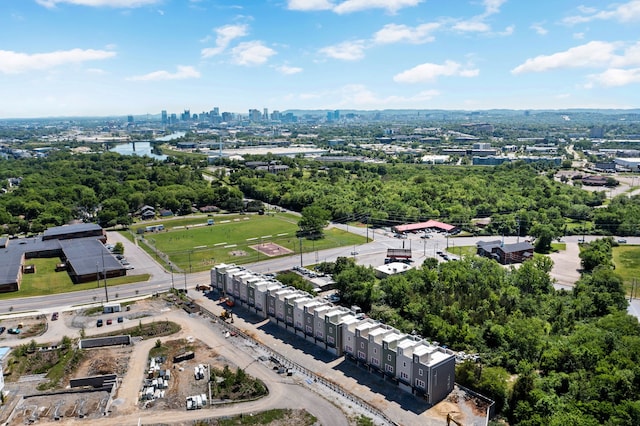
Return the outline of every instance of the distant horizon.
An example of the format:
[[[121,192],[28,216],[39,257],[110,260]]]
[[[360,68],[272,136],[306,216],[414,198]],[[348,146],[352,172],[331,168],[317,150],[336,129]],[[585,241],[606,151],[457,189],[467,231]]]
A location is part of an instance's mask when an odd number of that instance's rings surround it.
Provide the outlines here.
[[[636,108],[567,108],[553,109],[549,108],[535,109],[489,108],[491,109],[449,109],[399,108],[377,109],[360,109],[346,108],[337,110],[342,114],[354,113],[359,114],[388,113],[406,114],[411,113],[459,113],[463,114],[501,112],[505,112],[522,113],[529,112],[533,114],[540,113],[587,112],[616,113],[633,113],[640,114],[640,107]],[[125,119],[130,116],[137,118],[142,118],[147,116],[160,118],[162,113],[162,109],[154,113],[147,113],[91,115],[75,115],[20,117],[0,117],[0,121],[43,120],[86,119],[108,119],[118,118]],[[303,109],[297,108],[281,110],[280,113],[291,113],[326,114],[337,109],[323,108]],[[243,112],[220,110],[220,113],[227,112],[242,116],[248,116],[249,109]],[[204,111],[196,111],[188,109],[192,115],[194,114],[209,113],[211,109]],[[177,111],[171,111],[167,110],[167,114],[176,114],[179,116],[185,110]]]
[[[218,105],[223,110],[244,113],[250,108],[277,110],[376,110],[422,109],[451,110],[497,110],[634,109],[640,107],[637,94],[640,90],[640,0],[581,0],[577,2],[494,0],[461,0],[453,2],[418,0],[295,0],[239,2],[232,0],[25,0],[3,2],[0,23],[5,35],[0,52],[0,91],[5,102],[0,103],[0,117],[19,118],[120,116],[154,114],[161,110],[202,112]]]

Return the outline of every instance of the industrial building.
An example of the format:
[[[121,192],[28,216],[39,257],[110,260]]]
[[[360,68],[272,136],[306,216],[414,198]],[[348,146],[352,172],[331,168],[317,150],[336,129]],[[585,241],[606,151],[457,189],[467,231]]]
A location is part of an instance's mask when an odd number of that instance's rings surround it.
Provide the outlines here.
[[[453,352],[418,336],[403,333],[383,323],[365,317],[356,310],[334,305],[328,301],[294,288],[285,286],[277,281],[235,265],[220,264],[211,269],[211,286],[230,299],[231,304],[242,307],[273,322],[288,331],[315,344],[337,356],[343,356],[367,368],[370,372],[395,383],[402,389],[422,397],[430,404],[435,404],[444,399],[453,389],[455,377],[455,356]]]
[[[0,261],[0,292],[18,291],[24,273],[35,272],[27,263],[28,259],[60,257],[60,271],[66,270],[73,282],[78,283],[96,280],[97,278],[126,276],[126,268],[105,248],[106,236],[104,231],[99,225],[91,224],[79,224],[49,228],[40,236],[16,239],[0,238],[0,247],[3,251]]]

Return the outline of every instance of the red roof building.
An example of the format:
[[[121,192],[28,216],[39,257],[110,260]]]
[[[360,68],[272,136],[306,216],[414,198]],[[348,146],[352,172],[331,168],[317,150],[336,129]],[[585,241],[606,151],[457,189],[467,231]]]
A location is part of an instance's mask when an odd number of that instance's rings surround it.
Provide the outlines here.
[[[419,223],[409,224],[403,225],[399,225],[392,228],[395,232],[400,233],[420,231],[422,230],[431,229],[438,231],[447,232],[452,232],[458,228],[456,226],[440,222],[433,220],[428,220],[430,221]]]

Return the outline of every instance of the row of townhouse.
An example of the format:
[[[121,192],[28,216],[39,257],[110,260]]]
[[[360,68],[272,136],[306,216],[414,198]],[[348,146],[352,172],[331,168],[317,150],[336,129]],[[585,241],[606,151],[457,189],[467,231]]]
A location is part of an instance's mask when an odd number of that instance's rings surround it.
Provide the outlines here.
[[[236,265],[220,264],[211,269],[211,286],[233,300],[234,304],[270,320],[294,334],[309,341],[338,356],[343,355],[368,368],[371,373],[378,374],[395,383],[402,389],[422,397],[432,405],[442,400],[453,390],[455,375],[455,354],[418,336],[403,333],[383,323],[358,315],[350,309],[336,305],[279,282]]]

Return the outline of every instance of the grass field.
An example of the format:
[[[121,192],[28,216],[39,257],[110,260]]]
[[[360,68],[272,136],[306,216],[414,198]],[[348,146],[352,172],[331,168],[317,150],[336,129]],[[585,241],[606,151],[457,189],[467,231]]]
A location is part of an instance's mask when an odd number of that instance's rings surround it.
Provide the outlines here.
[[[615,272],[623,278],[626,290],[629,289],[634,278],[636,279],[640,278],[640,246],[628,245],[621,245],[613,248],[613,260],[615,267]]]
[[[218,263],[248,263],[268,259],[252,246],[269,242],[277,244],[295,253],[300,253],[300,244],[304,253],[336,247],[357,245],[366,242],[364,237],[333,228],[325,230],[325,237],[317,241],[296,238],[298,217],[290,214],[279,213],[274,215],[217,215],[210,217],[190,217],[163,221],[164,231],[145,233],[139,236],[142,247],[159,261],[169,260],[181,270],[188,272],[203,271]],[[137,234],[137,230],[149,224],[133,225],[132,231]],[[215,219],[215,224],[208,227],[206,223],[209,218]]]
[[[55,272],[56,264],[60,263],[60,258],[49,258],[41,259],[37,258],[35,259],[29,259],[28,263],[36,265],[36,273],[32,274],[23,274],[23,278],[18,292],[4,293],[0,294],[0,300],[4,300],[21,297],[28,297],[32,296],[54,294],[91,289],[98,287],[97,281],[95,281],[74,285],[66,271]],[[108,287],[137,282],[145,281],[149,279],[149,274],[141,274],[115,278],[108,278],[107,283]],[[105,283],[101,280],[101,287]]]

